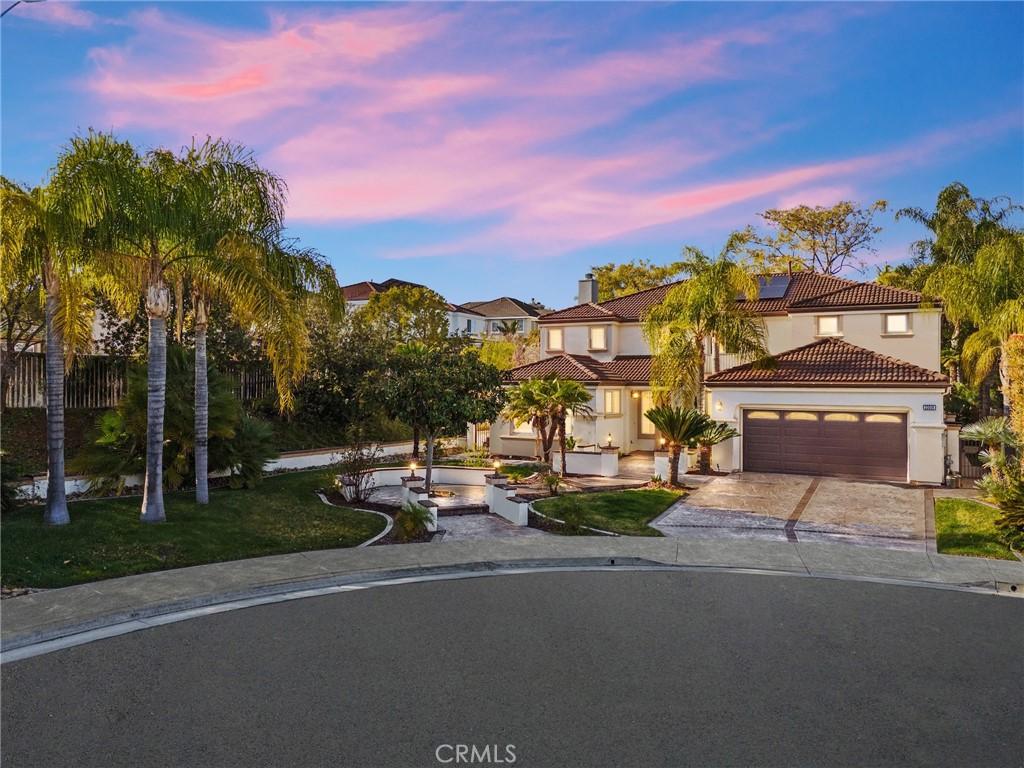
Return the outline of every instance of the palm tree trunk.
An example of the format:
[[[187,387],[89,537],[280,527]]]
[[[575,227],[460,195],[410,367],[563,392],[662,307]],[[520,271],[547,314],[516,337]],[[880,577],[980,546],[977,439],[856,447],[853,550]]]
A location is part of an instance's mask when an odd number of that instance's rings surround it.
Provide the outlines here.
[[[704,444],[699,444],[698,449],[698,455],[699,469],[700,473],[705,475],[710,473],[711,469],[712,446]]]
[[[46,505],[44,515],[44,523],[48,525],[65,525],[70,522],[65,490],[64,449],[65,445],[64,406],[64,353],[62,336],[54,324],[59,302],[55,281],[48,279],[45,308],[45,338],[47,458],[48,462]]]
[[[197,297],[194,305],[195,311],[195,396],[194,451],[196,486],[196,504],[209,504],[208,471],[208,442],[209,402],[207,348],[207,317],[205,301]]]
[[[426,435],[426,456],[425,479],[424,488],[429,495],[431,488],[432,467],[434,454],[434,432],[428,431]]]
[[[674,486],[678,484],[679,466],[681,450],[681,446],[674,444],[670,447],[669,466],[669,483]]]
[[[566,421],[564,417],[560,417],[558,420],[558,434],[560,450],[560,473],[562,477],[565,477],[567,472],[566,453],[566,442],[565,425]]]
[[[1008,339],[1000,342],[1000,358],[997,366],[1002,400],[1002,415],[1009,419],[1011,415],[1010,378],[1009,377],[1009,352],[1007,347]]]
[[[162,481],[162,468],[164,433],[164,419],[166,396],[166,319],[169,307],[169,291],[161,281],[150,286],[147,291],[146,307],[149,318],[149,335],[147,377],[148,392],[147,399],[147,432],[146,469],[140,521],[149,523],[165,521]]]

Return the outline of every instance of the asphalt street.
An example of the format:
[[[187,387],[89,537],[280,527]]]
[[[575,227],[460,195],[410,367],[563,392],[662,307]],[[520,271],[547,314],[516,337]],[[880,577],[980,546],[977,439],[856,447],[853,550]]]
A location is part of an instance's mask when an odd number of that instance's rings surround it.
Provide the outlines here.
[[[1024,600],[943,590],[787,576],[682,572],[571,572],[523,574],[383,587],[251,608],[172,624],[2,665],[2,764],[7,768],[26,766],[465,766],[1014,766],[1024,765]]]

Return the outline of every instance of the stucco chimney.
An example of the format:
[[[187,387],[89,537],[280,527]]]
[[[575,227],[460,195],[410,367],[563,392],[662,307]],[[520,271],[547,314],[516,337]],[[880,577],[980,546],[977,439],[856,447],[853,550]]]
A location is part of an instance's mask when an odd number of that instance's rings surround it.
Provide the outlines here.
[[[598,298],[598,288],[597,281],[592,273],[586,273],[584,278],[578,281],[578,304],[593,303],[597,302]]]

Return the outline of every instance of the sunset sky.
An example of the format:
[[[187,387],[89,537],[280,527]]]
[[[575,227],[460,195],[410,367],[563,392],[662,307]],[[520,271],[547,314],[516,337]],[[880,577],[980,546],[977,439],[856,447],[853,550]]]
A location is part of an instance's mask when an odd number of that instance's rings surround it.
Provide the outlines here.
[[[289,183],[288,232],[330,257],[343,283],[397,277],[428,284],[455,302],[509,295],[562,307],[573,302],[576,280],[590,265],[639,257],[670,261],[686,243],[717,251],[731,230],[752,222],[768,207],[886,199],[894,206],[931,206],[941,186],[960,179],[980,196],[1024,196],[1024,4],[544,4],[64,3],[20,4],[2,24],[2,171],[26,183],[39,184],[68,136],[91,127],[113,131],[144,146],[178,146],[208,134],[244,143]],[[920,230],[887,214],[876,262],[903,259]]]

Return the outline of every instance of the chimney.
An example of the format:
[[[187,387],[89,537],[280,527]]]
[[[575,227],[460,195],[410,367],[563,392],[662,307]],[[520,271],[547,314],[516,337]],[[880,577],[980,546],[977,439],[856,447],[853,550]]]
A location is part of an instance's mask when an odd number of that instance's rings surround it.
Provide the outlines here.
[[[583,280],[578,280],[578,304],[592,303],[596,303],[598,299],[598,287],[597,282],[592,273],[586,273]]]

